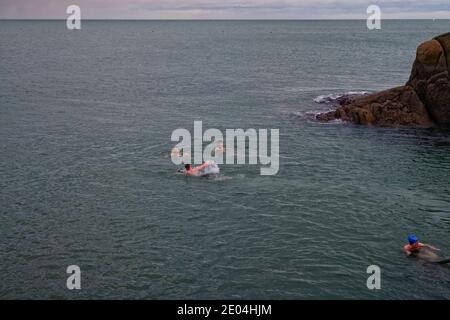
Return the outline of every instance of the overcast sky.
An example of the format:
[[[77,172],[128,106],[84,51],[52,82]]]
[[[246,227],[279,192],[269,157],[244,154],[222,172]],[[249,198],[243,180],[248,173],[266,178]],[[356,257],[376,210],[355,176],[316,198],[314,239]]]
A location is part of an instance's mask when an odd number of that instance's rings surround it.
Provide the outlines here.
[[[82,18],[87,19],[348,19],[367,19],[366,8],[371,4],[378,4],[382,10],[382,18],[443,19],[450,19],[450,0],[226,0],[86,0],[0,0],[0,19],[62,19],[67,18],[66,7],[71,4],[78,4],[81,8]]]

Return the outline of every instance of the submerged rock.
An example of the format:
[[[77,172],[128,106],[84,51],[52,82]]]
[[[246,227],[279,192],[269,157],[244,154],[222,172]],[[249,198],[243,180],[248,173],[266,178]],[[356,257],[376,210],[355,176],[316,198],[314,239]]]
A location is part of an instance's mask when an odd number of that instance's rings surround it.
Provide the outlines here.
[[[450,124],[450,32],[423,43],[418,47],[410,78],[406,85],[377,93],[343,100],[339,104],[337,110],[317,115],[316,118],[321,121],[328,121],[339,119],[359,124],[383,126],[412,126],[429,127],[435,124]]]

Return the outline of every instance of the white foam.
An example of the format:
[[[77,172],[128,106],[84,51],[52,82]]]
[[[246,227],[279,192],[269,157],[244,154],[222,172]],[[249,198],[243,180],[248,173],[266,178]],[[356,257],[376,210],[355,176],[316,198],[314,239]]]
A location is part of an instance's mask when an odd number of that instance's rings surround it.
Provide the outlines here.
[[[323,103],[335,100],[343,96],[344,95],[333,94],[329,94],[327,95],[320,95],[315,98],[314,97],[314,102],[319,103]]]
[[[314,97],[314,102],[319,103],[323,103],[332,102],[340,98],[349,95],[347,96],[360,95],[365,95],[371,93],[367,91],[350,91],[343,94],[334,94],[320,95],[315,98]]]
[[[350,91],[345,94],[346,95],[366,95],[370,93],[369,91]]]
[[[199,171],[198,174],[200,176],[204,176],[218,174],[220,173],[220,169],[216,163],[212,161],[211,161],[207,167]]]

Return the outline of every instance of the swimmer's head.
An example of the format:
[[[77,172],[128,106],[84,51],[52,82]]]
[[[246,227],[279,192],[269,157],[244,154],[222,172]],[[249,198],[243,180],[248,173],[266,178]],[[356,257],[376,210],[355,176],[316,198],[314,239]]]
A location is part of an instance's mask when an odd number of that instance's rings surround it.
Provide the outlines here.
[[[413,245],[414,244],[418,242],[419,240],[417,236],[413,235],[410,235],[409,234],[408,239],[409,244]]]
[[[175,147],[171,149],[170,156],[173,162],[174,161],[178,161],[178,159],[182,157],[182,155],[179,149]]]
[[[187,171],[191,170],[191,164],[185,164],[185,168]]]

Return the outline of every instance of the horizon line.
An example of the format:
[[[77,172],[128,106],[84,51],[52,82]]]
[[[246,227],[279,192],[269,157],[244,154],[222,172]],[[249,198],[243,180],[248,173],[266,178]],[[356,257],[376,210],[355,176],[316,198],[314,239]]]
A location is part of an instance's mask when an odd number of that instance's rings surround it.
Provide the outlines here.
[[[265,19],[257,18],[235,19],[229,18],[231,19],[213,19],[201,18],[203,19],[191,18],[181,19],[177,18],[155,19],[148,19],[118,18],[82,18],[81,21],[363,21],[368,20],[363,18],[337,18],[333,19],[321,18],[289,18],[273,19],[269,18]],[[0,21],[66,21],[68,18],[0,18]],[[418,21],[439,20],[443,21],[450,20],[450,18],[384,18],[381,20],[391,20]]]

